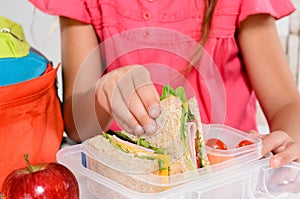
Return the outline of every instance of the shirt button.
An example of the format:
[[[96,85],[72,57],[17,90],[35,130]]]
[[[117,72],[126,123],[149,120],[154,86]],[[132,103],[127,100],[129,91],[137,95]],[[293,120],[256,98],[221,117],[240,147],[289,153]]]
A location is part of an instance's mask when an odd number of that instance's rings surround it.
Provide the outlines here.
[[[143,18],[148,21],[148,19],[149,21],[151,17],[151,13],[149,11],[145,11],[143,14]]]
[[[144,32],[143,35],[145,39],[148,39],[150,35],[150,32],[146,31],[148,32]]]

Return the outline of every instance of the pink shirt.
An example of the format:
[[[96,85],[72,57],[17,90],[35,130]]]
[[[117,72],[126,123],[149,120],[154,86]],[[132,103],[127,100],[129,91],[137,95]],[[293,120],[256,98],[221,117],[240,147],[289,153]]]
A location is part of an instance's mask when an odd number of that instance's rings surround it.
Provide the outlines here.
[[[149,42],[146,49],[134,50],[130,52],[125,48],[126,54],[119,52],[121,56],[109,65],[108,71],[121,66],[132,64],[144,64],[149,68],[155,83],[160,84],[166,83],[174,77],[173,73],[165,69],[170,66],[178,71],[184,70],[189,62],[177,54],[181,54],[181,47],[185,48],[190,41],[191,47],[195,44],[187,39],[191,38],[196,43],[200,41],[203,1],[197,1],[197,7],[194,0],[133,0],[129,1],[119,0],[37,0],[29,0],[43,11],[51,14],[69,17],[93,25],[101,41],[106,41],[121,33],[130,32],[120,36],[129,42],[120,46],[124,48],[131,42],[138,42],[147,39],[154,43],[160,40],[166,43],[164,47],[162,43],[159,49],[149,49]],[[215,63],[207,63],[206,67],[212,66],[217,68],[221,78],[222,85],[220,86],[210,83],[210,70],[206,71],[205,77],[201,77],[195,68],[191,70],[187,79],[193,89],[192,95],[196,96],[200,106],[201,119],[203,123],[219,123],[224,122],[228,125],[246,131],[256,128],[256,98],[248,79],[239,52],[234,33],[242,21],[252,14],[267,13],[278,19],[291,13],[295,9],[289,0],[219,0],[215,8],[211,31],[205,47],[207,52]],[[217,94],[225,89],[225,96]],[[171,36],[175,31],[180,34]],[[150,29],[140,29],[145,27],[151,27]],[[168,53],[165,48],[172,50]],[[171,46],[175,42],[177,47]],[[163,28],[158,30],[152,27]],[[186,54],[188,49],[182,53]]]

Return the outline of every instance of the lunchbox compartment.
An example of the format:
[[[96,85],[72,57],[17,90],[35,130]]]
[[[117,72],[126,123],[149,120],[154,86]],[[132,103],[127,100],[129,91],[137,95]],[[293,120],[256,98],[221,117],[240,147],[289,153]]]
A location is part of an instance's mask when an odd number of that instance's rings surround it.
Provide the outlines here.
[[[83,144],[66,147],[57,152],[57,161],[66,166],[74,173],[79,183],[81,198],[87,198],[92,199],[103,198],[158,199],[169,199],[173,198],[186,199],[208,199],[215,198],[230,199],[234,198],[245,199],[255,199],[259,198],[264,199],[295,199],[300,198],[300,187],[299,185],[300,177],[299,173],[300,169],[300,164],[296,163],[291,163],[279,169],[273,169],[269,167],[268,158],[253,161],[245,164],[228,167],[209,172],[200,176],[192,181],[168,187],[169,189],[154,193],[142,193],[139,191],[134,191],[108,178],[107,178],[92,170],[83,166],[81,160],[83,154],[85,154]],[[278,175],[283,178],[278,178],[275,179]],[[292,185],[290,186],[282,186],[284,185]]]
[[[219,170],[222,170],[227,167],[231,167],[241,165],[261,158],[261,147],[262,143],[261,139],[222,124],[213,124],[211,125],[203,125],[203,135],[205,140],[213,136],[223,140],[227,145],[231,142],[238,142],[245,139],[250,140],[253,144],[249,146],[239,148],[229,149],[225,151],[206,148],[208,156],[213,156],[222,160],[217,164],[195,170],[168,176],[160,176],[149,172],[135,173],[126,169],[126,165],[121,165],[119,161],[114,157],[110,158],[106,156],[102,156],[98,153],[87,145],[83,144],[87,162],[87,167],[105,177],[110,178],[115,181],[132,190],[144,193],[151,193],[160,192],[178,185],[201,178],[205,178]],[[126,183],[126,181],[130,181],[132,183]]]
[[[254,192],[256,197],[275,198],[300,198],[300,164],[293,162],[276,169],[270,168],[268,164],[263,165],[258,172],[257,178],[253,179],[257,182]]]
[[[218,164],[229,160],[236,159],[247,154],[252,153],[253,155],[252,160],[261,158],[262,141],[258,137],[257,135],[250,133],[243,132],[237,129],[227,126],[223,124],[211,124],[209,125],[203,125],[203,132],[205,141],[210,140],[208,139],[214,138],[219,140],[223,142],[226,146],[227,150],[216,149],[206,145],[206,151],[211,164]],[[245,146],[241,147],[237,147],[240,142],[246,140],[252,143],[252,144]],[[240,161],[239,163],[248,162],[245,156],[245,160]]]

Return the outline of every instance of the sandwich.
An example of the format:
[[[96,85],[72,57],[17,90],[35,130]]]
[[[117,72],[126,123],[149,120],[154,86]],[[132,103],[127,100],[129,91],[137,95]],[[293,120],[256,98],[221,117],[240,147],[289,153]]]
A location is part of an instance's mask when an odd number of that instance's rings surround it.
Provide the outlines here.
[[[85,145],[88,151],[94,159],[99,160],[104,164],[106,168],[100,168],[105,175],[111,176],[108,171],[103,172],[109,168],[115,168],[118,172],[150,173],[162,176],[168,176],[186,172],[200,168],[206,167],[209,163],[205,150],[205,145],[202,133],[202,129],[198,105],[195,96],[187,100],[184,88],[180,87],[174,89],[169,85],[164,86],[160,100],[161,112],[160,116],[156,120],[158,126],[158,130],[153,136],[145,137],[137,137],[124,131],[115,132],[110,130],[85,141]]]

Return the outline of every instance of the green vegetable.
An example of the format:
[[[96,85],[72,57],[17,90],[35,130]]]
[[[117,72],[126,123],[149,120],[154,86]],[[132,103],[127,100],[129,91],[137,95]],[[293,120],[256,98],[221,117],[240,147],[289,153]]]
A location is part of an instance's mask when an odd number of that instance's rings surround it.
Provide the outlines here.
[[[144,154],[142,155],[137,155],[138,158],[141,158],[151,160],[157,160],[159,165],[157,166],[159,166],[159,170],[163,170],[168,169],[170,162],[170,156],[168,155],[162,155],[148,154]]]
[[[113,132],[114,135],[115,133],[115,135],[123,140],[128,141],[132,143],[135,143],[136,145],[136,140],[131,139],[130,137],[125,134],[121,132]]]
[[[127,153],[129,152],[120,145],[116,142],[115,141],[115,140],[111,138],[112,136],[104,132],[103,131],[103,136],[109,140],[109,141],[115,148],[120,150],[126,153]]]
[[[166,85],[163,87],[162,94],[160,100],[166,99],[167,98],[171,95],[175,96],[180,98],[182,103],[182,111],[180,120],[181,126],[180,125],[181,140],[183,141],[185,150],[185,155],[189,163],[189,165],[191,169],[195,169],[195,167],[189,153],[187,140],[186,135],[186,130],[185,123],[189,121],[193,121],[195,118],[195,117],[191,112],[188,106],[188,103],[186,97],[186,93],[184,87],[180,86],[174,90],[170,85]]]
[[[121,132],[115,132],[111,130],[110,129],[110,134],[104,132],[103,134],[104,136],[105,137],[110,140],[110,141],[116,148],[121,149],[126,152],[128,152],[123,149],[123,147],[118,144],[112,139],[110,138],[112,135],[116,135],[119,138],[123,140],[146,148],[151,149],[155,152],[153,153],[162,154],[166,154],[166,149],[153,146],[150,142],[147,141],[143,138],[139,138],[135,140],[131,139],[130,137],[125,134]]]
[[[156,147],[151,145],[151,143],[147,141],[143,138],[140,138],[138,139],[136,144],[140,146],[142,146],[146,148],[154,150],[154,153],[161,154],[166,154],[166,150],[163,148]]]
[[[171,95],[176,96],[174,97],[178,97],[180,98],[182,102],[186,102],[187,101],[186,96],[185,90],[184,87],[180,86],[175,90],[169,85],[165,85],[163,88],[161,98],[160,96],[160,100],[162,100],[167,98]]]

